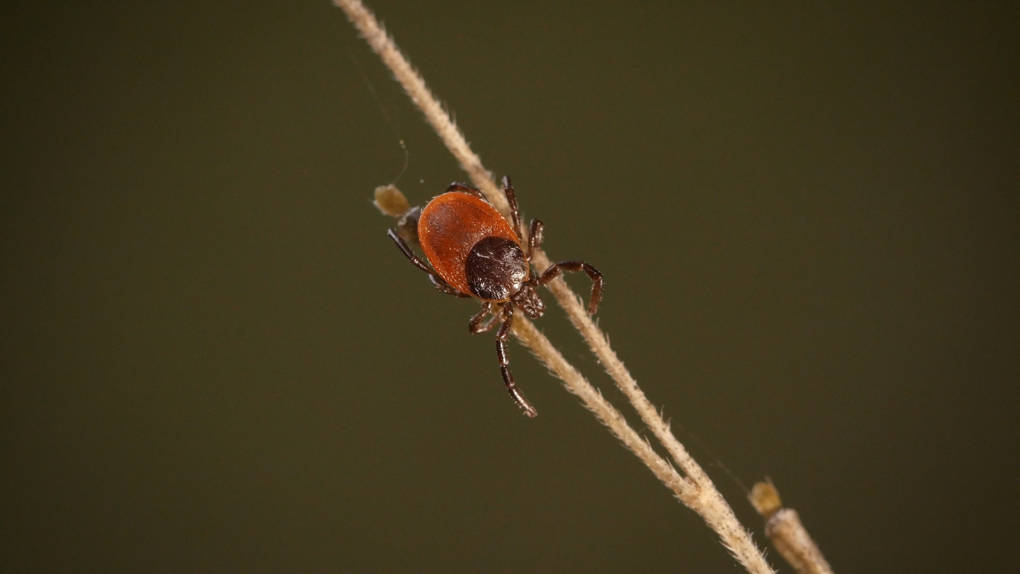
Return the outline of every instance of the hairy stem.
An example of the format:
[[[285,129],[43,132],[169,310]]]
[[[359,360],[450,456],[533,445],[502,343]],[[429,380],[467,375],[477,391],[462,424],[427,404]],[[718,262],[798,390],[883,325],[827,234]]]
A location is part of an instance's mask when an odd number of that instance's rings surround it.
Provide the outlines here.
[[[428,87],[423,78],[413,67],[375,17],[360,0],[334,0],[334,4],[344,11],[369,45],[392,72],[412,101],[422,112],[430,125],[470,177],[471,181],[484,192],[501,212],[508,213],[508,204],[494,183],[492,173],[485,169],[480,159],[469,146],[465,138]]]
[[[833,574],[833,570],[801,521],[797,512],[789,508],[784,508],[778,491],[770,479],[756,483],[752,488],[749,497],[752,504],[765,520],[765,533],[783,558],[791,565],[798,574]]]
[[[625,419],[549,342],[529,321],[517,321],[514,331],[519,339],[553,372],[561,379],[568,390],[579,397],[587,408],[687,506],[700,515],[748,572],[758,574],[774,572],[705,472],[689,455],[608,344],[608,338],[592,321],[577,298],[561,278],[548,284],[554,295],[615,382],[685,475],[681,475],[626,423]],[[493,179],[440,104],[370,11],[358,0],[334,0],[388,67],[447,147],[468,174],[471,180],[502,213],[508,213],[508,204]],[[539,250],[532,260],[540,268],[548,267],[550,259]]]
[[[543,334],[527,318],[519,317],[514,320],[513,331],[520,341],[552,372],[563,382],[566,389],[580,399],[586,408],[620,440],[626,448],[636,455],[652,472],[661,481],[682,501],[696,495],[696,490],[691,482],[680,475],[674,467],[654,450],[626,421],[622,414],[606,400],[576,368],[570,364]]]
[[[700,515],[720,536],[725,546],[730,549],[742,564],[754,564],[756,568],[769,568],[750,535],[738,522],[731,508],[705,472],[673,434],[669,425],[648,399],[643,391],[609,344],[607,336],[595,323],[578,297],[560,277],[547,285],[574,326],[581,334],[614,382],[685,475],[697,489],[698,500],[684,503]],[[544,252],[536,252],[533,256],[533,263],[540,269],[546,268],[552,263]]]

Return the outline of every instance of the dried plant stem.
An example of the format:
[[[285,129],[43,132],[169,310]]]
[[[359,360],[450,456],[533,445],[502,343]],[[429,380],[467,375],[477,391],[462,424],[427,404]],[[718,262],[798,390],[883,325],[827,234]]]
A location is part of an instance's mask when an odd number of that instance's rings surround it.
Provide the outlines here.
[[[685,504],[700,515],[720,536],[725,546],[730,549],[742,564],[755,564],[756,568],[769,568],[750,535],[739,523],[730,507],[709,477],[672,433],[670,426],[647,398],[643,391],[609,344],[607,336],[594,322],[577,296],[561,278],[547,285],[552,292],[574,326],[581,334],[617,386],[692,484],[698,497],[698,501],[692,502],[684,500]],[[533,253],[533,262],[540,270],[547,267],[552,263],[544,252]]]
[[[772,572],[745,529],[740,525],[729,506],[714,487],[709,490],[681,475],[664,459],[627,423],[622,414],[605,399],[562,355],[540,331],[527,319],[517,318],[514,325],[514,335],[561,380],[568,391],[578,396],[586,407],[632,452],[674,493],[681,502],[696,512],[718,533],[724,544],[750,572]],[[750,555],[744,540],[750,544]]]
[[[427,120],[469,176],[472,182],[484,192],[501,212],[508,213],[509,206],[494,182],[492,173],[485,169],[480,159],[469,146],[463,135],[429,89],[421,75],[416,71],[375,17],[359,0],[333,0],[335,5],[344,11],[369,45],[389,68],[416,106],[420,108]]]
[[[833,574],[833,571],[820,550],[804,526],[795,510],[783,507],[779,493],[771,481],[767,480],[756,483],[752,488],[749,499],[761,516],[765,518],[765,533],[779,552],[798,574]]]
[[[577,298],[561,278],[549,284],[556,298],[618,386],[686,476],[682,476],[627,424],[624,418],[548,341],[531,323],[523,320],[515,321],[514,332],[527,347],[563,381],[568,390],[579,397],[585,405],[630,450],[635,453],[664,484],[687,506],[699,514],[720,537],[723,543],[748,572],[760,574],[773,572],[746,530],[740,525],[729,506],[704,472],[672,434],[669,427],[649,401],[608,344],[608,338],[590,319]],[[507,214],[509,206],[493,179],[426,85],[422,77],[416,72],[372,14],[359,0],[334,0],[392,72],[473,182],[499,210]],[[538,252],[532,261],[540,268],[548,267],[550,261],[544,252]]]
[[[527,318],[515,317],[513,330],[518,339],[551,371],[562,380],[568,391],[579,397],[584,405],[632,452],[652,471],[654,475],[676,494],[682,501],[695,495],[694,485],[680,475],[674,467],[654,450],[648,442],[629,426],[622,414],[605,399],[562,355],[542,333]]]
[[[570,321],[589,345],[605,369],[636,410],[644,423],[650,428],[674,461],[697,486],[711,486],[711,481],[701,468],[672,433],[668,424],[649,400],[609,344],[607,336],[595,324],[576,295],[561,278],[547,284],[559,303],[564,308]],[[552,262],[543,251],[533,255],[533,261],[538,268],[547,268]]]

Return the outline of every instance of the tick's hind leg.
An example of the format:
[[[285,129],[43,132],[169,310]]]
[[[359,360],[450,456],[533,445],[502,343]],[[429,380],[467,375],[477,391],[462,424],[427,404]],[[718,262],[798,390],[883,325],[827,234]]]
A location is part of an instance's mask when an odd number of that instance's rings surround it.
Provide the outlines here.
[[[533,418],[537,416],[537,411],[524,397],[519,391],[509,368],[509,360],[506,352],[505,345],[512,327],[513,317],[513,305],[506,305],[503,310],[503,323],[497,334],[496,349],[497,347],[497,356],[500,366],[503,379],[509,393],[512,398],[526,416]]]
[[[387,229],[387,235],[397,246],[406,258],[413,264],[428,275],[430,281],[437,289],[444,293],[461,297],[469,296],[460,292],[451,286],[431,269],[429,265],[416,256],[407,244],[398,234],[394,229]]]
[[[595,268],[587,263],[578,261],[565,261],[555,263],[545,270],[537,281],[539,285],[544,285],[558,276],[564,271],[583,271],[590,277],[593,282],[588,308],[589,314],[595,314],[602,297],[603,279],[602,274]]]
[[[483,305],[481,310],[470,319],[469,324],[469,331],[473,334],[478,334],[486,332],[492,328],[499,316],[495,314],[489,315],[495,305],[490,301],[486,301]]]

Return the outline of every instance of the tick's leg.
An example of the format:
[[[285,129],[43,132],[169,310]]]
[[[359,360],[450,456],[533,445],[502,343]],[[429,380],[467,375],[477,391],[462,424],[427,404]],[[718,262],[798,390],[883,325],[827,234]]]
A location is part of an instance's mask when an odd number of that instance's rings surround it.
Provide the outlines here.
[[[556,262],[543,272],[541,276],[538,280],[538,285],[544,285],[558,276],[564,271],[583,271],[590,277],[593,282],[588,308],[590,314],[595,314],[602,296],[603,280],[602,274],[592,266],[584,262],[576,261]]]
[[[454,288],[437,275],[431,272],[428,277],[433,286],[442,293],[456,296],[462,298],[470,297],[470,295],[461,292]]]
[[[394,229],[387,229],[387,235],[397,246],[403,254],[410,262],[423,271],[431,275],[433,272],[431,268],[424,262],[416,256],[406,243],[398,234]]]
[[[533,418],[537,416],[537,411],[524,397],[519,391],[509,368],[509,360],[505,348],[505,344],[510,332],[513,320],[513,306],[508,304],[503,308],[503,323],[497,334],[496,349],[497,347],[497,356],[500,366],[503,379],[509,393],[512,398],[526,416]]]
[[[462,192],[472,194],[489,203],[487,199],[481,191],[475,188],[459,182],[453,182],[447,187],[446,192]]]
[[[529,261],[535,249],[539,248],[542,245],[544,225],[539,219],[532,219],[528,241],[528,257]]]
[[[486,332],[492,328],[499,315],[494,314],[490,314],[494,306],[493,302],[487,301],[483,305],[481,310],[469,320],[469,331],[474,334]]]
[[[518,234],[519,238],[523,239],[523,228],[521,227],[518,204],[517,203],[514,189],[511,182],[509,175],[505,175],[502,179],[503,189],[510,207],[511,214],[514,231]]]
[[[397,246],[406,258],[413,264],[421,270],[428,274],[429,279],[436,288],[444,293],[463,297],[467,297],[468,295],[461,293],[448,284],[431,269],[426,263],[416,256],[403,239],[397,233],[394,229],[387,229],[387,235]]]

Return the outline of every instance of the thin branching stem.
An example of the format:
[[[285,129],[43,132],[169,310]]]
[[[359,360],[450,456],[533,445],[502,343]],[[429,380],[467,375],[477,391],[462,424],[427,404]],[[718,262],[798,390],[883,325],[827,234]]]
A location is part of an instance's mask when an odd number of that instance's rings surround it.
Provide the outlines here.
[[[608,344],[608,337],[592,321],[577,298],[561,278],[548,284],[554,295],[615,382],[684,474],[683,477],[628,425],[624,417],[571,365],[531,323],[523,320],[516,322],[514,332],[522,342],[555,374],[561,379],[568,390],[579,397],[587,408],[687,506],[700,515],[748,572],[761,574],[773,572],[747,530],[742,527],[731,509],[701,467],[689,455]],[[501,212],[508,213],[508,205],[499,188],[444,109],[371,12],[358,0],[332,0],[342,9],[370,46],[381,58],[474,183]],[[552,263],[544,252],[536,252],[532,262],[541,269]]]
[[[579,398],[587,409],[603,424],[632,452],[681,500],[688,499],[697,494],[692,483],[680,475],[674,467],[654,450],[626,421],[622,414],[606,400],[602,394],[571,364],[562,355],[542,333],[527,318],[517,317],[514,321],[513,331],[520,341],[552,372],[563,382],[566,389]]]
[[[694,484],[698,499],[694,501],[683,500],[685,504],[700,515],[719,535],[726,547],[730,549],[742,564],[755,564],[755,568],[768,568],[758,548],[753,542],[749,533],[739,524],[731,508],[705,472],[673,434],[669,425],[648,399],[643,391],[609,344],[608,337],[595,323],[578,297],[562,279],[557,279],[548,286],[574,326],[581,334],[614,382],[685,475]],[[533,263],[542,270],[552,263],[544,252],[537,252],[533,257]]]

